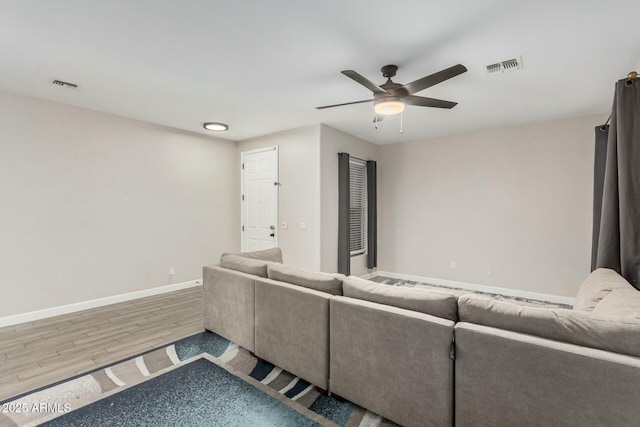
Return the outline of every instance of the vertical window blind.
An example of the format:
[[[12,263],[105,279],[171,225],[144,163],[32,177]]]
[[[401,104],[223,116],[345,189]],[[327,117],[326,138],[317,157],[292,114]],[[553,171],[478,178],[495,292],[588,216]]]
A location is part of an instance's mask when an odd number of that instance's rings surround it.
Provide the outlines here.
[[[349,167],[350,181],[350,252],[352,256],[365,253],[367,245],[367,180],[366,163],[356,159],[350,159]]]

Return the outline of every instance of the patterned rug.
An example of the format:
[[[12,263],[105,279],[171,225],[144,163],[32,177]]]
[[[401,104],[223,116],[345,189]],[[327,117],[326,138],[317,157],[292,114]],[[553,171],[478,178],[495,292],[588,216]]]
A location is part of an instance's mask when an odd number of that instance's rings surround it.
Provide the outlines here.
[[[391,286],[408,287],[437,288],[451,290],[457,295],[462,295],[468,293],[475,293],[492,297],[497,300],[516,301],[524,305],[539,306],[550,308],[565,308],[569,309],[573,308],[569,305],[540,300],[526,298],[522,297],[508,296],[500,294],[480,291],[470,290],[449,286],[419,282],[407,280],[390,278],[381,276],[377,276],[372,279],[371,280]]]
[[[170,425],[191,426],[304,426],[389,427],[395,424],[352,403],[322,394],[311,384],[267,362],[259,361],[246,350],[213,333],[203,332],[158,349],[82,376],[65,381],[1,404],[0,427],[41,425],[60,426],[150,426]]]

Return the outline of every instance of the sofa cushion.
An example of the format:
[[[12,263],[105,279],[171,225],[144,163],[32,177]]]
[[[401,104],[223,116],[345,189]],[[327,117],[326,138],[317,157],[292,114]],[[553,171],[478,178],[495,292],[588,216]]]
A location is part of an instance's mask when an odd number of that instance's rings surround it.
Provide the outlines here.
[[[282,253],[281,248],[277,247],[264,250],[250,252],[232,253],[223,253],[221,258],[227,255],[235,255],[247,258],[260,260],[274,262],[282,263],[283,261]]]
[[[343,282],[343,292],[344,296],[402,308],[436,316],[455,321],[457,320],[457,297],[445,290],[416,288],[395,287],[363,279],[353,276],[348,276]]]
[[[346,279],[347,276],[341,273],[331,273],[331,274],[342,282]]]
[[[267,267],[271,262],[247,257],[235,254],[222,254],[220,261],[220,265],[221,267],[246,273],[262,277],[267,277]]]
[[[342,295],[342,281],[332,274],[319,272],[314,272],[290,267],[279,264],[273,263],[268,266],[267,274],[270,279],[284,282],[336,295]]]
[[[602,316],[589,312],[567,309],[553,308],[528,307],[504,301],[495,300],[489,297],[473,294],[467,294],[458,300],[460,321],[478,324],[522,333],[574,344],[640,357],[640,321],[618,316]]]
[[[633,288],[623,277],[613,270],[605,268],[599,268],[590,273],[580,287],[575,300],[574,307],[575,310],[583,310],[590,311],[594,309],[598,303],[612,291],[618,289]]]
[[[593,315],[605,315],[622,316],[628,318],[636,319],[640,321],[640,291],[633,289],[616,289],[603,298],[596,306],[592,312]]]

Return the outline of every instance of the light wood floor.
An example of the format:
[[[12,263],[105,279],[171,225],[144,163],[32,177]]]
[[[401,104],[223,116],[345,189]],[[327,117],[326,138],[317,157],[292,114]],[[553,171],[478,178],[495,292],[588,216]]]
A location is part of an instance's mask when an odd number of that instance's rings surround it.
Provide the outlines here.
[[[202,286],[187,289],[31,322],[0,328],[0,401],[76,375],[84,373],[194,334],[203,331],[202,310]]]

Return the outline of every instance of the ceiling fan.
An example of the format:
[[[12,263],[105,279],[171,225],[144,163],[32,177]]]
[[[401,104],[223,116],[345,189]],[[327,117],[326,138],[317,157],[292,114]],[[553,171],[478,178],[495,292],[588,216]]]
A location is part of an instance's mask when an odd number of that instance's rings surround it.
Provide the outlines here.
[[[407,105],[450,109],[458,104],[454,102],[413,95],[418,92],[466,72],[467,68],[459,64],[404,85],[394,82],[390,79],[395,76],[398,69],[397,65],[387,65],[381,68],[382,74],[388,80],[383,84],[378,86],[354,70],[343,70],[341,73],[359,83],[373,92],[373,99],[316,107],[318,109],[323,109],[360,103],[373,102],[376,115],[380,115],[375,120],[380,121],[384,116],[401,113]]]

